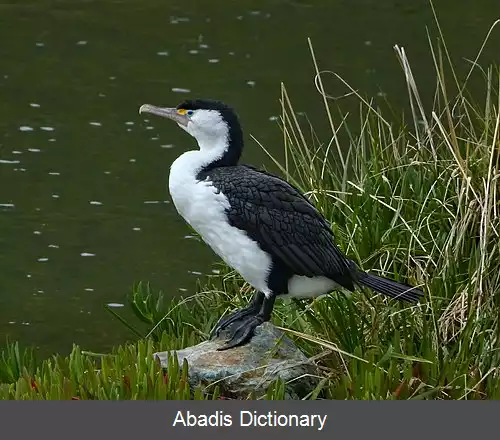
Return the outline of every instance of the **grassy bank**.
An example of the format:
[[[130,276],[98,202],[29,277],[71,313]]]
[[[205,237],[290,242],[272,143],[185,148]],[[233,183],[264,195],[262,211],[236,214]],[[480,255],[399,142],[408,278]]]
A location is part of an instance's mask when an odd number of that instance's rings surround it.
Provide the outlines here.
[[[334,73],[323,73],[316,78],[332,133],[325,137],[317,134],[306,119],[297,117],[286,89],[282,87],[282,121],[285,162],[276,162],[285,177],[301,188],[332,223],[340,247],[363,268],[421,286],[427,295],[420,305],[410,306],[360,292],[350,295],[335,293],[315,300],[277,301],[273,320],[320,366],[321,384],[308,398],[373,399],[500,399],[499,303],[500,299],[500,139],[500,74],[495,67],[481,68],[475,59],[466,78],[459,79],[442,39],[431,47],[437,84],[432,108],[424,108],[404,49],[395,47],[408,88],[411,116],[407,123],[387,119],[379,110]],[[138,285],[129,301],[138,316],[152,328],[146,335],[138,334],[139,342],[118,348],[110,355],[83,354],[76,346],[70,357],[58,357],[37,364],[29,351],[22,354],[13,344],[0,361],[0,398],[193,398],[186,385],[187,366],[173,362],[165,374],[149,357],[154,351],[184,347],[202,341],[222,314],[247,302],[253,291],[234,273],[222,268],[221,274],[202,281],[198,294],[164,305],[160,295]],[[324,75],[333,75],[352,91],[348,99],[359,99],[360,110],[359,120],[341,113],[339,101],[329,98],[320,81]],[[483,95],[472,100],[467,91],[470,79],[483,81]],[[282,389],[277,383],[266,396],[248,396],[254,398],[280,398]],[[217,389],[208,394],[199,388],[194,398],[220,398]]]

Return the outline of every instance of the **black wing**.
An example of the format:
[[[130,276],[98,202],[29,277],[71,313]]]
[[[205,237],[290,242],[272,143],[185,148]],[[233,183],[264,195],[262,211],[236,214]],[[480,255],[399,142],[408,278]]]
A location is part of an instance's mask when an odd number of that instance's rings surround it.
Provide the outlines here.
[[[222,167],[203,172],[198,176],[201,181],[207,178],[230,200],[231,208],[227,213],[229,221],[232,225],[247,232],[251,238],[259,243],[262,249],[282,261],[294,274],[309,276],[327,276],[352,291],[352,263],[340,251],[336,245],[329,224],[314,206],[295,188],[287,182],[278,177],[245,165]]]

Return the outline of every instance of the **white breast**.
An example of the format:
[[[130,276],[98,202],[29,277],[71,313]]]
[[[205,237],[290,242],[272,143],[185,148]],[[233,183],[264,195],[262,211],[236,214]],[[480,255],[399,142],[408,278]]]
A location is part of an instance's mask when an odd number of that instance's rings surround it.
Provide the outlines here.
[[[198,233],[202,238],[225,263],[237,271],[252,286],[266,295],[270,293],[267,284],[267,279],[271,266],[271,260],[268,254],[261,250],[256,242],[250,239],[244,231],[229,225],[226,212],[230,205],[225,195],[221,193],[217,194],[217,190],[210,181],[196,181],[196,174],[203,165],[203,158],[199,151],[189,151],[180,156],[171,166],[169,181],[169,189],[174,205],[179,213]]]

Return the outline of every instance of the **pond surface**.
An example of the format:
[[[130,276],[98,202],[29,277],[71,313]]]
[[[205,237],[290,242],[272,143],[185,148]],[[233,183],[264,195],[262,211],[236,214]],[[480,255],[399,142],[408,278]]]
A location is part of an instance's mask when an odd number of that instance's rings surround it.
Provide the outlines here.
[[[216,258],[207,247],[195,240],[172,206],[166,187],[170,163],[194,142],[168,121],[138,116],[138,107],[145,102],[173,107],[187,97],[209,97],[227,101],[238,109],[248,140],[244,160],[258,165],[269,164],[260,148],[249,137],[250,132],[275,154],[281,150],[281,134],[274,117],[279,114],[280,81],[286,84],[297,110],[305,111],[320,129],[326,125],[321,101],[313,85],[313,70],[306,38],[311,37],[321,68],[337,71],[366,96],[387,96],[397,111],[406,105],[406,88],[392,45],[405,45],[423,91],[430,94],[435,84],[427,43],[426,25],[435,33],[431,9],[426,1],[260,1],[238,0],[182,2],[177,0],[63,1],[0,1],[0,342],[7,337],[38,347],[44,354],[69,350],[74,341],[86,349],[104,350],[133,337],[103,309],[104,304],[123,304],[134,282],[144,281],[168,295],[192,294],[198,274],[211,273]],[[440,0],[437,9],[450,51],[458,57],[473,59],[490,25],[500,14],[499,0],[463,1]],[[329,91],[339,96],[347,91],[339,84],[330,83]],[[497,54],[491,42],[483,58],[490,62]]]

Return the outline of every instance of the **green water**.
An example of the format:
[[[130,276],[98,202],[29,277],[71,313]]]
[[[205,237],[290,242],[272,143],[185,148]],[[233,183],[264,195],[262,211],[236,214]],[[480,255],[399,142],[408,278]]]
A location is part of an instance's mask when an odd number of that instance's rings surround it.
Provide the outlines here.
[[[139,117],[137,110],[144,102],[172,107],[188,96],[219,98],[236,106],[248,135],[252,133],[273,152],[279,152],[281,134],[272,117],[278,115],[280,82],[285,81],[298,111],[305,111],[321,130],[326,128],[321,102],[313,86],[313,71],[306,39],[311,36],[321,68],[337,71],[367,96],[387,96],[397,111],[407,104],[404,80],[392,48],[395,43],[406,47],[422,90],[430,96],[434,85],[425,27],[434,28],[432,13],[427,1],[212,1],[41,1],[0,1],[0,342],[7,336],[38,347],[42,352],[67,351],[74,340],[86,349],[102,350],[133,337],[102,308],[106,303],[123,303],[134,282],[146,280],[169,296],[193,293],[198,273],[211,273],[215,259],[211,251],[195,239],[172,207],[166,187],[169,164],[194,141],[168,121]],[[500,12],[498,0],[470,2],[446,0],[435,2],[450,49],[465,72],[467,65],[460,57],[473,58],[486,32]],[[255,143],[248,139],[245,160],[258,165],[268,162]],[[499,40],[497,33],[485,52],[485,61],[496,60]],[[327,80],[328,91],[339,96],[347,91],[339,84]],[[356,108],[356,101],[349,98],[341,103],[347,109]]]

